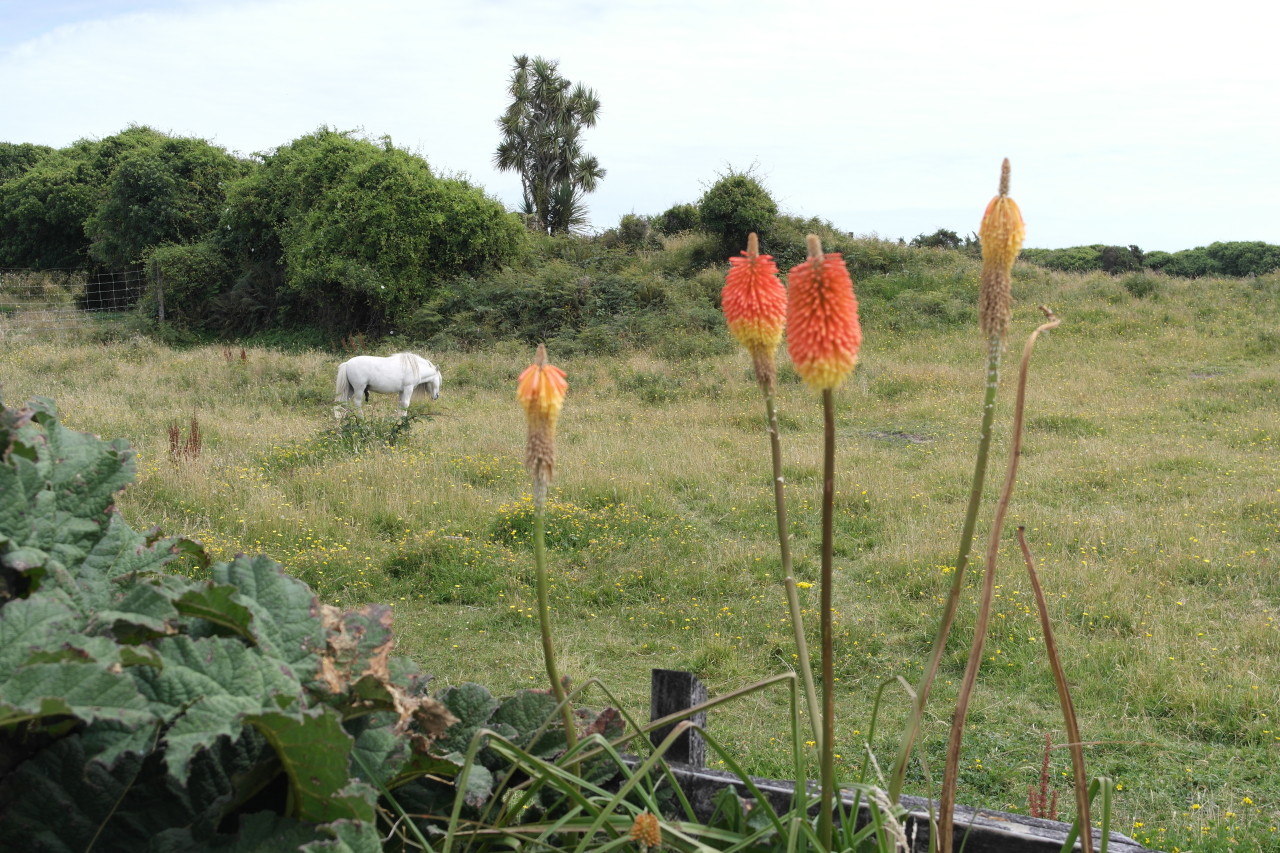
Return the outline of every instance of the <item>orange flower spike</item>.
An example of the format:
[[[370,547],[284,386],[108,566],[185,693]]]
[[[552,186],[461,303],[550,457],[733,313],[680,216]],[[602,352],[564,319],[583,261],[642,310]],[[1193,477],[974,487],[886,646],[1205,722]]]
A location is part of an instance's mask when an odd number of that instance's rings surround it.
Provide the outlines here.
[[[786,321],[787,307],[786,291],[779,280],[777,266],[770,255],[760,255],[757,234],[750,233],[747,248],[739,257],[729,259],[730,266],[721,296],[722,306],[729,330],[752,357],[757,379],[765,391],[771,391],[776,377],[775,352],[781,341]]]
[[[568,388],[565,371],[548,363],[545,345],[540,344],[533,363],[518,378],[517,397],[526,413],[528,425],[525,466],[533,481],[535,502],[540,505],[545,499],[548,485],[553,474],[555,450],[554,441],[556,425]]]
[[[1017,204],[1008,196],[1010,165],[1007,157],[1003,162],[998,195],[990,201],[984,213],[979,232],[983,258],[979,299],[980,325],[984,334],[1004,338],[1009,324],[1012,306],[1011,283],[1013,265],[1019,254],[1025,235],[1025,224]]]
[[[628,837],[643,849],[655,848],[661,845],[661,828],[657,816],[645,810],[636,816]]]
[[[809,259],[793,268],[789,274],[788,329],[788,350],[797,372],[814,391],[835,389],[855,366],[862,339],[857,303],[850,275],[840,253],[823,254],[819,238],[810,234],[807,239]]]
[[[545,345],[539,344],[533,363],[522,372],[518,380],[517,395],[532,425],[535,420],[546,421],[553,432],[568,389],[565,371],[548,363]]]

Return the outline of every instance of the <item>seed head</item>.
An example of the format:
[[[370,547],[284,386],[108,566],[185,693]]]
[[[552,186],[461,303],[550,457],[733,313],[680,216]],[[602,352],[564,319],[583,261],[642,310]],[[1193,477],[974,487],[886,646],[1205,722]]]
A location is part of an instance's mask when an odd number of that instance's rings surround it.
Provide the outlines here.
[[[651,848],[658,847],[661,843],[661,828],[658,818],[650,812],[646,811],[637,815],[628,836],[643,848]]]
[[[1025,236],[1025,225],[1017,204],[1008,196],[1010,165],[1007,158],[1003,161],[999,193],[987,206],[979,230],[983,259],[979,299],[980,326],[984,334],[1004,338],[1007,332],[1012,309],[1011,272]]]

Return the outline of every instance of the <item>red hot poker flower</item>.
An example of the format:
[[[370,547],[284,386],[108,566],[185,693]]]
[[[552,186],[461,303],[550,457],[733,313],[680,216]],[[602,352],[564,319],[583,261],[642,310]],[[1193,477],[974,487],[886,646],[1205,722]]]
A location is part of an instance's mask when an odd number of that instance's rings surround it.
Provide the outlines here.
[[[748,239],[748,248],[738,257],[729,259],[730,267],[721,296],[723,309],[729,330],[751,355],[758,382],[767,391],[772,390],[776,375],[775,352],[781,341],[786,321],[787,307],[786,291],[777,277],[777,266],[770,255],[759,255],[757,234],[751,233]]]
[[[517,397],[527,414],[528,430],[525,465],[533,480],[536,502],[545,499],[546,489],[554,470],[554,441],[556,424],[568,389],[565,371],[548,363],[545,345],[540,344],[533,363],[523,371],[518,380]]]
[[[850,275],[840,253],[823,254],[818,236],[808,235],[809,260],[793,267],[789,274],[788,329],[788,350],[797,371],[809,386],[816,390],[830,390],[838,386],[855,366],[862,339],[857,303]]]

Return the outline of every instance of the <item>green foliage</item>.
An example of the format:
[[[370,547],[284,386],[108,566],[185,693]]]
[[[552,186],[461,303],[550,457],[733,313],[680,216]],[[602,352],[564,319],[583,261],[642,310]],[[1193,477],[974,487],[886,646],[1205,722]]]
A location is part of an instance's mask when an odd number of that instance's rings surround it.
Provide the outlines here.
[[[1021,256],[1023,260],[1049,268],[1069,272],[1087,272],[1099,270],[1113,274],[1130,272],[1145,268],[1162,272],[1170,276],[1192,278],[1211,276],[1242,277],[1263,275],[1280,268],[1280,246],[1259,241],[1214,242],[1208,246],[1174,252],[1155,251],[1143,252],[1138,246],[1082,246],[1060,249],[1024,249]]]
[[[507,110],[498,121],[502,138],[494,156],[494,164],[500,171],[515,171],[520,174],[523,194],[523,212],[533,220],[537,229],[549,234],[568,234],[586,222],[582,196],[593,191],[605,175],[596,158],[582,151],[581,131],[595,125],[600,106],[596,92],[580,84],[574,84],[559,74],[557,61],[536,57],[532,61],[524,55],[515,57],[508,92],[512,100]]]
[[[54,149],[48,146],[23,143],[0,142],[0,184],[16,178],[28,170],[43,158],[53,153]]]
[[[220,202],[220,191],[207,171],[233,174],[235,161],[206,143],[196,140],[174,140],[145,126],[135,126],[99,141],[84,140],[41,157],[17,177],[0,184],[0,265],[35,269],[88,268],[95,260],[115,267],[141,258],[141,248],[166,240],[192,238],[192,221],[211,222]],[[101,252],[91,256],[90,247],[96,237],[101,242]],[[117,184],[116,174],[127,162],[133,164]],[[154,153],[167,145],[171,146],[164,156]]]
[[[1161,277],[1145,272],[1136,272],[1121,278],[1120,283],[1129,294],[1138,298],[1147,298],[1159,292]]]
[[[674,235],[686,231],[691,231],[699,228],[701,224],[698,207],[694,204],[685,203],[674,205],[654,219],[653,225],[661,233],[667,235]]]
[[[523,231],[518,220],[465,181],[435,177],[424,160],[387,144],[381,146],[324,128],[268,155],[259,169],[231,186],[219,233],[220,243],[243,273],[223,301],[221,314],[249,326],[264,305],[295,323],[312,323],[344,333],[359,330],[383,332],[424,304],[443,277],[486,272],[512,260],[523,246]]]
[[[146,276],[149,281],[158,282],[159,294],[153,292],[148,295],[148,309],[159,295],[163,300],[166,320],[182,326],[202,327],[211,325],[211,309],[218,295],[230,288],[233,271],[226,257],[209,241],[187,244],[168,244],[156,247],[149,254],[146,264]]]
[[[107,182],[103,199],[84,225],[91,242],[89,256],[111,270],[139,265],[148,249],[163,243],[185,243],[200,239],[214,229],[225,202],[225,184],[249,171],[249,164],[200,139],[170,138],[157,133],[150,145],[131,150],[118,159]]]
[[[717,238],[720,242],[723,256],[732,256],[745,249],[748,235],[754,231],[764,240],[771,231],[778,212],[776,203],[751,171],[739,172],[732,170],[721,176],[704,194],[698,202],[699,220],[703,229]]]
[[[654,232],[650,218],[633,214],[625,214],[621,218],[617,227],[602,234],[602,243],[611,248],[618,247],[631,250],[661,248],[661,243]]]
[[[1103,245],[1092,245],[1058,249],[1023,249],[1020,257],[1025,261],[1052,269],[1067,272],[1088,272],[1102,269],[1101,256]]]
[[[1102,270],[1110,274],[1115,274],[1133,271],[1142,268],[1143,254],[1137,246],[1104,246],[1099,253],[1099,262]]]
[[[956,232],[940,228],[932,234],[927,236],[923,234],[918,235],[909,242],[913,247],[927,248],[960,249],[965,243]]]
[[[524,691],[500,702],[474,684],[453,688],[436,700],[411,661],[390,656],[392,609],[382,604],[344,611],[321,605],[312,591],[267,557],[241,557],[211,566],[204,581],[167,573],[163,567],[180,555],[197,567],[207,558],[194,542],[135,533],[114,508],[115,494],[134,478],[134,454],[123,441],[106,442],[64,428],[46,400],[27,409],[0,411],[0,748],[0,848],[63,851],[91,849],[381,850],[377,811],[392,788],[409,800],[450,803],[473,733],[487,727],[541,757],[564,750],[546,695]],[[495,776],[475,766],[461,795],[473,809],[489,799]],[[492,770],[506,767],[503,757],[487,751],[480,758]]]
[[[671,335],[672,328],[710,330],[728,340],[718,308],[718,291],[723,282],[718,276],[714,289],[705,288],[699,280],[675,279],[634,261],[634,255],[621,249],[606,249],[607,240],[585,241],[573,237],[572,245],[556,245],[559,249],[588,248],[572,260],[550,258],[526,268],[509,268],[482,278],[459,278],[440,288],[431,300],[399,326],[406,335],[431,342],[432,346],[457,345],[471,348],[512,336],[529,343],[554,341],[558,352],[581,351],[612,352],[624,347],[654,343]],[[564,250],[563,255],[573,258],[576,253]]]

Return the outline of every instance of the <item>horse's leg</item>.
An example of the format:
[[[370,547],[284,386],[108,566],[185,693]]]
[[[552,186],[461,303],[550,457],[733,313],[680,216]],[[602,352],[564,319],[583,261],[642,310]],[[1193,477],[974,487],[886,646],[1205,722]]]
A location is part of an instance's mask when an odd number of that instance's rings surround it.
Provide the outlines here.
[[[402,390],[399,397],[400,405],[399,413],[401,418],[407,418],[409,405],[413,394],[414,386],[408,386]]]

